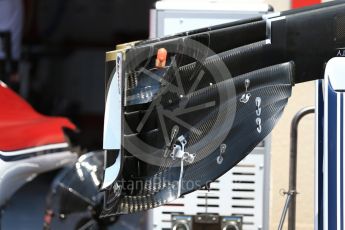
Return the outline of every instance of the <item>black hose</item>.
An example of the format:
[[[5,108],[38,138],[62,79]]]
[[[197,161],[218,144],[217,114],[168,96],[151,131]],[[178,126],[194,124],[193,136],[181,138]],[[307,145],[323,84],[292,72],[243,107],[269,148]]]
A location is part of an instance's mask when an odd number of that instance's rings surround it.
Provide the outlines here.
[[[289,192],[294,192],[292,193],[296,194],[297,174],[297,156],[298,134],[298,125],[301,119],[305,116],[309,114],[311,114],[315,112],[315,108],[313,107],[308,107],[299,111],[294,117],[291,124],[290,141],[290,157],[289,180]],[[291,202],[288,215],[288,230],[295,230],[296,218],[296,195],[295,195],[291,197]]]

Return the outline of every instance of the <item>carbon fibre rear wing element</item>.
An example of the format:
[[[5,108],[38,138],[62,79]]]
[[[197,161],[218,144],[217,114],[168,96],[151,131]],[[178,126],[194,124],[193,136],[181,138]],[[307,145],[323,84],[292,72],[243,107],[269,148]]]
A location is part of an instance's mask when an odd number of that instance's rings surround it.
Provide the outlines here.
[[[323,78],[325,63],[333,57],[345,56],[345,3],[331,2],[302,9],[270,14],[265,16],[182,33],[158,39],[125,44],[106,54],[106,105],[104,135],[104,148],[106,152],[105,176],[102,187],[106,195],[103,213],[104,216],[142,211],[165,204],[183,195],[205,186],[232,168],[269,134],[279,119],[290,96],[294,84]]]

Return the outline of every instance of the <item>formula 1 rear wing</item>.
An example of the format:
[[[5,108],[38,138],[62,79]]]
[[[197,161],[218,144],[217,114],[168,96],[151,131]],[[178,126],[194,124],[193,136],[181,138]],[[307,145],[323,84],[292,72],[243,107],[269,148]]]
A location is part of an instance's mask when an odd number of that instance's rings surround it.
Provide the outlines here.
[[[345,55],[345,3],[337,2],[330,2],[311,7],[266,15],[261,17],[186,32],[158,39],[124,44],[117,50],[107,53],[106,68],[106,107],[104,137],[104,148],[107,152],[103,188],[106,194],[103,216],[146,210],[162,205],[206,185],[228,171],[249,153],[261,141],[270,133],[281,115],[291,93],[291,89],[294,84],[323,78],[325,63],[333,57]]]

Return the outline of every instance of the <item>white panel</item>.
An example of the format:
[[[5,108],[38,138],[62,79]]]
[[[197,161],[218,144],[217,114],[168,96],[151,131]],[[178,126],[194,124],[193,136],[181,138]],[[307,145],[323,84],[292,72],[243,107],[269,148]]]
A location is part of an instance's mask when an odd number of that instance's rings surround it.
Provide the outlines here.
[[[165,18],[164,21],[164,34],[167,35],[173,34],[185,31],[206,27],[229,22],[235,21],[237,19],[230,19],[226,18],[222,19],[222,18],[218,19],[202,18]]]
[[[163,10],[194,10],[194,11],[198,10],[221,11],[244,11],[265,12],[269,10],[268,5],[261,0],[252,1],[254,0],[246,1],[247,0],[236,1],[219,1],[215,0],[211,1],[201,0],[172,0],[166,1],[158,1],[156,4],[156,9]]]

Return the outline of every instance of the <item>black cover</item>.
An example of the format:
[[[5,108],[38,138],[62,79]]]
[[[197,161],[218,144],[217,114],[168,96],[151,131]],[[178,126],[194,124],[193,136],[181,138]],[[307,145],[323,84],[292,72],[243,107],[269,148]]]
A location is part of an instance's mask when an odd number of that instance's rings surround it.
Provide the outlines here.
[[[45,223],[45,229],[97,229],[104,223],[98,219],[102,208],[103,198],[103,194],[98,192],[102,179],[104,159],[104,151],[99,152],[92,152],[81,156],[75,165],[66,168],[60,172],[54,181],[47,199],[47,205]]]

